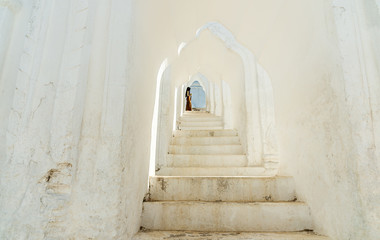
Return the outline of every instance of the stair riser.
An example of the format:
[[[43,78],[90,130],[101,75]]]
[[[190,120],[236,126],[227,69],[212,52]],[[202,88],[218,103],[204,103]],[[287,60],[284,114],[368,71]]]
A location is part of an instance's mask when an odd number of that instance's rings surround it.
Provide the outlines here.
[[[174,137],[172,141],[173,144],[178,145],[215,145],[219,144],[223,145],[236,144],[240,144],[240,142],[239,137]]]
[[[167,163],[169,167],[241,167],[246,166],[247,160],[245,155],[180,155],[176,154],[174,155],[170,154],[167,158]]]
[[[182,230],[205,231],[287,231],[299,231],[312,228],[312,223],[308,207],[304,204],[300,203],[273,203],[269,204],[265,203],[217,203],[213,202],[209,203],[205,202],[145,202],[142,217],[142,226],[148,229],[157,230]]]
[[[220,117],[184,117],[179,119],[180,122],[208,122],[212,121],[216,122],[214,121],[222,122],[222,118]]]
[[[145,232],[141,232],[134,236],[132,240],[161,240],[165,239],[186,240],[209,240],[213,239],[222,240],[284,240],[330,240],[329,238],[322,236],[315,235],[311,233],[307,232],[298,232],[276,233],[248,232],[205,232],[183,231],[149,231]]]
[[[190,122],[186,121],[184,122],[180,122],[179,125],[181,127],[219,127],[223,126],[222,122],[218,121],[209,121],[205,122],[189,121]]]
[[[199,146],[193,146],[175,145],[171,145],[170,147],[169,145],[169,150],[170,154],[180,154],[197,155],[206,154],[204,155],[221,154],[230,154],[228,155],[235,154],[243,154],[243,151],[242,146],[238,145],[221,145]]]
[[[211,167],[207,168],[203,167],[190,167],[178,168],[164,167],[155,173],[158,176],[273,176],[277,174],[277,170],[268,170],[262,167],[251,167],[253,168],[245,167]]]
[[[156,201],[234,201],[238,202],[269,201],[294,201],[296,197],[293,179],[286,177],[264,178],[244,178],[236,177],[228,178],[206,177],[150,177],[150,199]]]
[[[187,111],[183,113],[182,117],[187,117],[185,118],[190,117],[218,117],[213,114],[203,111]]]
[[[236,130],[200,130],[202,131],[194,130],[184,130],[182,131],[176,131],[174,132],[174,136],[183,137],[213,137],[232,136],[237,136],[238,134]]]
[[[202,126],[196,127],[197,126],[192,127],[188,126],[190,127],[184,126],[179,126],[179,129],[184,130],[221,130],[224,128],[221,126],[214,126],[206,127]]]

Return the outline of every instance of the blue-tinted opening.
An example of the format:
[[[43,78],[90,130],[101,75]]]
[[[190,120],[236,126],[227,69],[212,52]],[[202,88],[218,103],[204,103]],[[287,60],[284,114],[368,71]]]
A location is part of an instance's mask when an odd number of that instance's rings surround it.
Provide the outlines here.
[[[190,86],[191,90],[192,98],[192,108],[200,109],[205,108],[206,108],[206,96],[205,92],[202,87],[198,81],[194,81],[192,85]]]

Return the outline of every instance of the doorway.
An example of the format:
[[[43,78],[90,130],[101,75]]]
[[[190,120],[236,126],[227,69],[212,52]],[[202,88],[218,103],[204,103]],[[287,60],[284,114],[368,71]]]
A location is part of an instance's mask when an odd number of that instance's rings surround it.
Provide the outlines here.
[[[205,91],[198,81],[194,81],[190,87],[191,89],[190,91],[192,96],[191,100],[192,106],[192,111],[205,111],[206,109],[206,95]]]

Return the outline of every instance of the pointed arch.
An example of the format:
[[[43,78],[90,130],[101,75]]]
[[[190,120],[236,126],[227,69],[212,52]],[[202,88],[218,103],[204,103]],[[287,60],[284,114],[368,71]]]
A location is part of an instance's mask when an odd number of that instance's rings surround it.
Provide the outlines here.
[[[277,162],[277,146],[275,134],[274,102],[272,85],[269,76],[262,66],[258,64],[254,55],[250,50],[237,41],[232,32],[228,30],[225,26],[218,22],[208,22],[202,26],[196,31],[195,38],[186,43],[182,42],[178,48],[178,56],[180,56],[184,49],[188,47],[192,42],[198,39],[202,32],[209,31],[224,43],[225,47],[236,53],[241,59],[244,67],[245,105],[246,114],[245,125],[245,129],[241,132],[246,141],[246,151],[248,159],[248,165],[262,165],[266,161]]]
[[[275,128],[274,102],[272,84],[269,76],[262,66],[258,64],[253,53],[247,48],[238,42],[232,33],[220,23],[216,22],[209,22],[198,29],[195,35],[195,38],[187,43],[181,43],[178,48],[178,59],[181,55],[182,51],[188,47],[190,43],[198,39],[198,38],[203,31],[209,31],[220,40],[224,43],[224,46],[232,51],[240,57],[244,70],[243,79],[244,91],[242,94],[244,112],[241,121],[243,121],[239,130],[240,135],[247,154],[248,166],[264,166],[271,169],[278,169],[277,145],[276,141]],[[165,150],[167,148],[162,145],[162,140],[166,142],[170,141],[169,132],[170,127],[163,127],[158,129],[161,139],[157,145],[161,149]],[[211,84],[215,91],[218,84],[214,84],[206,83],[204,75],[200,73],[196,73],[191,77],[196,76],[199,78],[206,89],[210,89]],[[171,88],[176,87],[175,91],[181,91],[181,86],[183,92],[185,84],[180,84],[180,86],[174,86],[171,82],[169,74],[164,74],[167,84],[171,84]],[[180,93],[175,96],[178,104],[184,100]],[[180,116],[179,111],[175,111],[176,116],[167,121],[175,121]],[[222,116],[225,118],[231,116],[223,116],[227,112],[222,108]],[[223,96],[223,83],[220,87],[220,91]],[[156,167],[160,165],[164,165],[165,159],[164,162],[156,163]],[[224,103],[235,99],[223,99]],[[169,119],[167,115],[170,112],[166,112],[165,118]],[[160,91],[157,94],[161,95],[165,93]],[[170,108],[170,105],[163,107],[166,109]],[[169,65],[162,71],[166,72]],[[217,80],[222,82],[222,79]],[[160,89],[163,89],[161,85]],[[170,104],[169,102],[164,104]]]

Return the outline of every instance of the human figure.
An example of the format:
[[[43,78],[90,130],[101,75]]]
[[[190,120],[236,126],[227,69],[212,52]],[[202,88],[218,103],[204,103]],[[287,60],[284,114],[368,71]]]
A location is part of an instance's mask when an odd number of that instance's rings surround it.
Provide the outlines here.
[[[185,94],[186,102],[186,111],[192,111],[191,97],[192,95],[190,91],[192,89],[189,87],[188,86]]]

